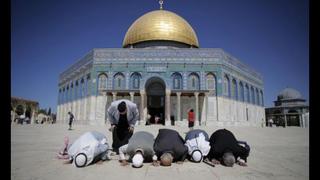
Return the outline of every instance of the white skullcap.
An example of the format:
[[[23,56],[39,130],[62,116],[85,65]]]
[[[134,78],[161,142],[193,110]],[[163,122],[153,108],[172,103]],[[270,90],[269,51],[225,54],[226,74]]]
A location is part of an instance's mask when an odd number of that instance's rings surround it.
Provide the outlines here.
[[[133,166],[137,168],[142,167],[143,163],[143,156],[139,153],[138,153],[134,155],[132,159]]]
[[[200,151],[198,150],[196,151],[194,151],[192,155],[192,159],[196,162],[200,162],[202,158],[202,155]]]
[[[87,161],[87,156],[83,153],[78,154],[75,158],[75,163],[76,167],[84,167],[85,166]]]

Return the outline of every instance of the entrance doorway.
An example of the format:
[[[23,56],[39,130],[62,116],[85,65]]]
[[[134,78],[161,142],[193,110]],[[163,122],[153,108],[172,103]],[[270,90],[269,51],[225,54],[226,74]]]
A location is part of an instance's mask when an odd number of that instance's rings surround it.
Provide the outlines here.
[[[161,79],[157,77],[152,77],[146,82],[146,86],[147,102],[147,111],[148,109],[147,123],[145,124],[165,124],[165,82]]]

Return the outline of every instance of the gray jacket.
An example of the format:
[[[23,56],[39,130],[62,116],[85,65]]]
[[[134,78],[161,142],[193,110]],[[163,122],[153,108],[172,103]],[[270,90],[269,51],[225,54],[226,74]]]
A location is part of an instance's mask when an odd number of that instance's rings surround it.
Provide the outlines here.
[[[139,116],[139,112],[136,104],[126,99],[121,99],[116,101],[115,101],[111,103],[110,107],[108,109],[108,118],[111,124],[118,124],[119,118],[119,112],[117,108],[118,108],[118,104],[119,104],[123,101],[125,101],[127,108],[127,119],[130,126],[130,127],[134,127],[137,120],[138,120]]]
[[[133,155],[139,150],[142,152],[143,156],[146,160],[147,161],[151,161],[153,156],[155,153],[153,149],[154,141],[154,137],[151,133],[143,131],[139,131],[139,132],[134,133],[132,137],[130,138],[127,149],[127,154],[132,158]]]

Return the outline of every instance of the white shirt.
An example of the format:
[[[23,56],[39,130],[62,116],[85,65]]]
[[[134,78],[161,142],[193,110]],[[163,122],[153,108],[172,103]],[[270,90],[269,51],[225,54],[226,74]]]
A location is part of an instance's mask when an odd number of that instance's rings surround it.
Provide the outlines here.
[[[200,133],[198,137],[196,138],[191,139],[186,141],[185,145],[188,147],[188,154],[191,155],[193,151],[198,149],[199,150],[200,150],[203,156],[205,156],[209,153],[210,149],[210,145],[208,141],[205,140],[205,135],[204,137],[203,133]]]

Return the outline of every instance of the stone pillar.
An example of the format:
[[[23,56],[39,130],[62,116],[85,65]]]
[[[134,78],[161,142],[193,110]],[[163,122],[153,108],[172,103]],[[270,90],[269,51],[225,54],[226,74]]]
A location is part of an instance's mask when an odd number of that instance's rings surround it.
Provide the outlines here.
[[[133,92],[128,93],[130,94],[131,100],[133,103],[134,101],[134,94],[136,93]]]
[[[80,102],[79,101],[81,100],[77,99],[75,101],[75,114],[74,114],[77,119],[77,120],[82,121],[83,120],[82,115],[81,117],[82,112],[80,108]]]
[[[112,92],[113,97],[113,101],[116,101],[116,98],[117,92]]]
[[[286,114],[284,114],[285,127],[287,127],[287,123]]]
[[[209,106],[208,108],[209,103],[208,105],[208,99],[209,93],[205,93],[205,99],[204,97],[205,104],[204,102],[205,106],[205,117],[203,118],[204,120],[203,124],[206,125],[207,125],[208,116],[208,112]]]
[[[35,112],[34,111],[36,110],[32,110],[32,112],[30,120],[30,124],[34,124],[34,117],[35,119],[34,115],[35,117]]]
[[[89,120],[89,124],[96,124],[95,120],[96,110],[96,97],[97,96],[93,95],[89,98],[91,98],[90,103],[90,109]]]
[[[199,92],[194,92],[196,104],[195,111],[195,120],[196,124],[200,126],[199,115],[199,97],[198,99]]]
[[[99,120],[98,124],[102,125],[106,123],[106,110],[107,98],[107,94],[105,90],[103,93],[102,91],[102,96],[101,103],[99,105],[102,107],[96,107],[99,108],[100,112],[99,111],[100,117],[100,122]]]
[[[11,109],[11,114],[12,112],[11,117],[11,123],[14,123],[15,115],[15,109],[13,109],[12,111]]]
[[[88,120],[87,107],[87,97],[89,96],[82,96],[81,101],[83,103],[82,108],[83,106],[83,114],[84,124],[86,124]]]
[[[169,125],[170,123],[170,99],[171,91],[168,89],[166,89],[166,95],[165,108],[166,106],[165,111],[165,125]]]
[[[181,92],[178,92],[176,93],[177,97],[177,121],[181,121]]]
[[[141,90],[140,93],[141,100],[140,103],[140,119],[139,124],[143,124],[145,120],[144,113],[144,106],[145,106],[144,104],[145,100],[145,96],[146,94],[144,90]]]
[[[105,97],[105,101],[103,109],[104,109],[104,115],[105,125],[108,121],[107,109],[108,99],[108,95],[106,92]]]

